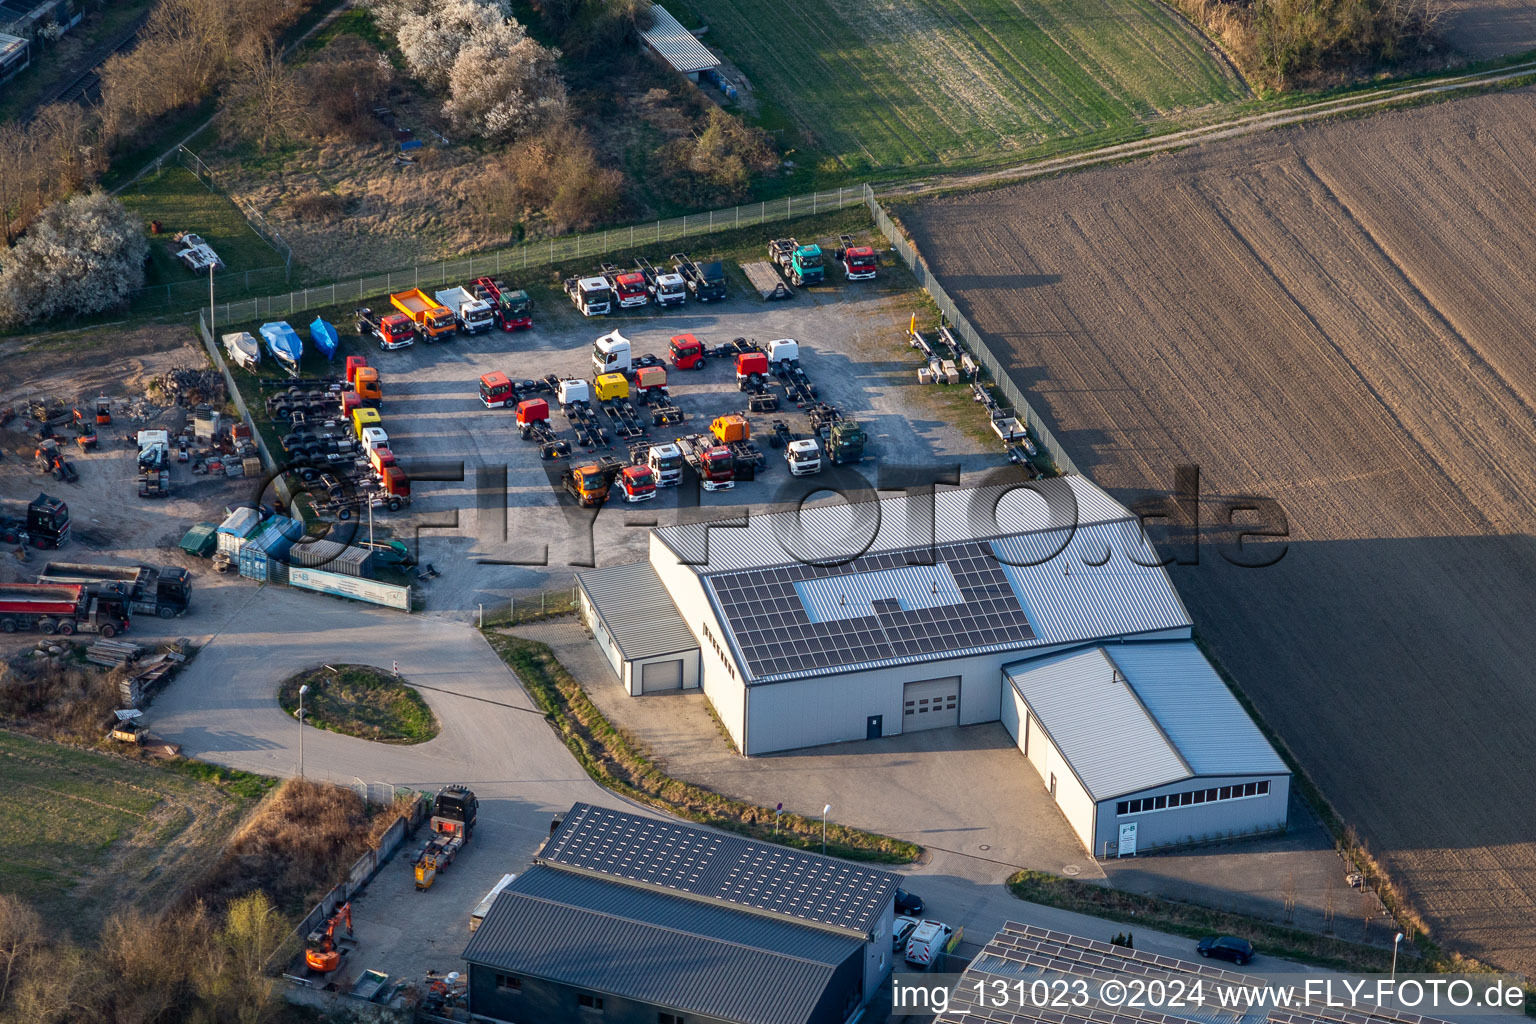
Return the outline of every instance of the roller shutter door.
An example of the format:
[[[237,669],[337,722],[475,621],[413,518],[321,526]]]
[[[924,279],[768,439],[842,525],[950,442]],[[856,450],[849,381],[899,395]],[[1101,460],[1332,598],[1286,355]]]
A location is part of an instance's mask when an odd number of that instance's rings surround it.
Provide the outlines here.
[[[958,698],[960,687],[960,676],[939,679],[911,682],[904,684],[903,703],[902,732],[908,732],[958,725]]]
[[[682,688],[683,675],[683,661],[679,659],[645,664],[641,666],[641,694]]]

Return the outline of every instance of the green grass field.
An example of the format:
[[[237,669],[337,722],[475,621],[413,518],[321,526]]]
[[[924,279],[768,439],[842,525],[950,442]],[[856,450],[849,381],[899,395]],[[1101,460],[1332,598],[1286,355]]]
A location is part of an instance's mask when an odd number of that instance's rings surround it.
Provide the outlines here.
[[[148,764],[100,755],[0,730],[0,820],[7,822],[0,834],[0,891],[19,895],[50,919],[88,930],[92,923],[118,907],[159,902],[180,887],[211,850],[217,850],[238,819],[241,803],[212,784]]]
[[[688,25],[709,24],[704,40],[742,67],[758,94],[787,110],[815,146],[850,170],[946,168],[996,162],[1014,153],[1024,157],[1066,139],[1107,141],[1141,135],[1147,123],[1180,111],[1238,99],[1247,93],[1239,80],[1206,50],[1198,34],[1152,0],[910,0],[901,4],[856,0],[833,4],[786,0],[764,5],[753,0],[683,0],[677,6]]]
[[[197,280],[206,281],[206,275],[193,274],[173,258],[169,243],[176,234],[189,231],[199,234],[220,255],[228,269],[224,281],[247,270],[283,266],[283,257],[251,228],[244,215],[225,194],[211,192],[193,173],[176,164],[145,175],[121,194],[122,202],[146,221],[160,220],[163,234],[150,236],[152,262],[146,284],[161,285]]]

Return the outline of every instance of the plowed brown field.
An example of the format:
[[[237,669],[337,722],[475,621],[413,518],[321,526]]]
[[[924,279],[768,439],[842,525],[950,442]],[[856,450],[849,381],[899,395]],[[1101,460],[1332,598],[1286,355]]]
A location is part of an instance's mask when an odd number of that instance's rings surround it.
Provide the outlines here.
[[[1274,568],[1236,569],[1207,546],[1198,565],[1173,570],[1199,630],[1334,803],[1410,890],[1442,940],[1503,967],[1536,973],[1536,822],[1527,808],[1536,764],[1536,194],[1536,94],[1521,90],[1220,144],[1169,157],[986,193],[942,199],[898,210],[933,268],[979,329],[1014,352],[1013,376],[1032,392],[1080,467],[1125,500],[1171,487],[1174,463],[1199,463],[1205,496],[1262,495],[1277,498],[1289,515],[1291,547]]]

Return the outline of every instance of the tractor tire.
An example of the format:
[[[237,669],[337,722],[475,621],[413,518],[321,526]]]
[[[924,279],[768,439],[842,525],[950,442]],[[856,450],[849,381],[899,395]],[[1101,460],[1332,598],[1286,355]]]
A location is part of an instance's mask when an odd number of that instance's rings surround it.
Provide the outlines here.
[[[54,635],[58,630],[58,623],[54,620],[45,618],[39,622],[39,627],[40,631],[47,635]]]
[[[58,634],[67,636],[72,635],[75,631],[75,624],[71,621],[65,620],[58,623]]]
[[[390,512],[397,512],[402,506],[402,501],[397,497],[392,497],[388,502],[387,507]]]
[[[338,519],[342,521],[347,521],[351,519],[354,511],[350,508],[343,508],[338,510],[337,515]]]
[[[157,616],[164,620],[169,620],[175,617],[175,610],[169,607],[163,607],[157,610]]]
[[[116,634],[116,628],[109,624],[101,626],[99,632],[101,637],[105,639],[112,639]]]

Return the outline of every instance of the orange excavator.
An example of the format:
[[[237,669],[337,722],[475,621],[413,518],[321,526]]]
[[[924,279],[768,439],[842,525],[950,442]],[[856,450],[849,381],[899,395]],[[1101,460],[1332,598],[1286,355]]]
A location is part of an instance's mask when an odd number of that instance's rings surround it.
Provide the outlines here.
[[[330,973],[340,966],[342,955],[336,940],[336,931],[344,927],[346,936],[352,936],[352,919],[349,901],[340,905],[324,923],[309,934],[306,941],[305,960],[309,968],[320,973]]]

